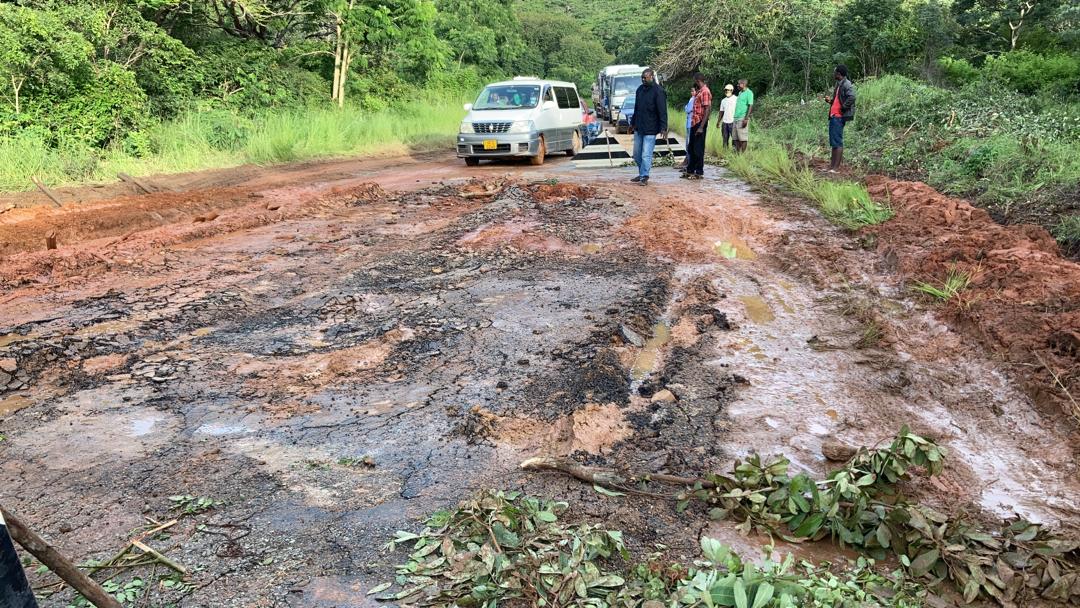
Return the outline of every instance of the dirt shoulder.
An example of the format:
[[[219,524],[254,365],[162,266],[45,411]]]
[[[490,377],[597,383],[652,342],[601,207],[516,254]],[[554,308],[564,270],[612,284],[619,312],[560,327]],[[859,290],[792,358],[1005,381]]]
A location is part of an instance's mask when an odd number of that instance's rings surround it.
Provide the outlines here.
[[[149,543],[191,569],[181,585],[155,589],[155,601],[183,606],[365,606],[365,591],[392,578],[397,556],[378,549],[397,529],[416,529],[422,517],[487,487],[517,489],[570,502],[573,517],[625,530],[630,547],[641,555],[663,542],[675,558],[693,557],[703,532],[756,551],[765,539],[741,539],[731,525],[645,497],[612,498],[557,475],[522,474],[517,465],[532,455],[562,456],[627,470],[694,476],[723,469],[750,453],[786,453],[795,470],[822,475],[832,466],[822,451],[827,442],[875,446],[906,424],[950,450],[943,477],[916,480],[904,490],[939,509],[994,519],[1019,514],[1072,533],[1080,526],[1075,425],[1031,401],[995,354],[939,320],[939,308],[911,298],[896,267],[798,202],[764,200],[719,168],[690,184],[659,167],[649,188],[628,185],[626,170],[580,171],[558,158],[538,172],[519,165],[486,165],[476,174],[446,158],[401,166],[395,160],[335,179],[191,193],[189,199],[136,197],[90,203],[99,213],[69,218],[48,211],[26,216],[24,231],[51,221],[72,231],[57,251],[17,250],[4,256],[0,311],[0,501],[77,559],[108,559],[154,521],[180,520]],[[791,547],[802,555],[836,556],[834,547]],[[145,568],[123,572],[119,580],[152,576]],[[66,606],[70,596],[60,592],[42,605]],[[78,231],[80,223],[108,217],[111,223]]]
[[[896,211],[896,218],[872,230],[885,265],[906,280],[940,284],[950,271],[959,271],[970,277],[970,284],[948,303],[944,314],[963,332],[975,337],[1010,364],[1015,376],[1037,402],[1080,419],[1080,324],[1080,263],[1064,259],[1054,238],[1042,228],[1029,225],[1001,226],[988,213],[962,200],[946,197],[922,183],[898,181],[874,176],[867,182],[874,198],[888,202]]]

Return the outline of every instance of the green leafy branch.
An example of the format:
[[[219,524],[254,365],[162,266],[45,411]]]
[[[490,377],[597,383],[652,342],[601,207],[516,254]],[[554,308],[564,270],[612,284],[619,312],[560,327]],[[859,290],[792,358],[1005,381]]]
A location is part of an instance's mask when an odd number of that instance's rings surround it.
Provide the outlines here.
[[[610,471],[542,459],[527,460],[522,468],[558,470],[595,484],[626,491],[641,492],[649,483],[660,482],[688,486],[687,490],[675,496],[680,512],[696,501],[708,505],[710,518],[736,520],[738,529],[747,535],[753,530],[795,542],[828,538],[855,548],[878,560],[896,554],[907,574],[930,585],[951,580],[969,602],[986,596],[1006,605],[1033,594],[1052,600],[1080,599],[1080,540],[1059,538],[1041,525],[1018,519],[993,531],[959,517],[949,517],[930,508],[907,502],[898,485],[916,466],[932,476],[942,472],[946,451],[929,440],[912,433],[905,426],[887,448],[860,449],[845,466],[829,474],[824,480],[815,480],[804,474],[788,476],[789,461],[781,456],[765,462],[758,454],[736,464],[729,475],[714,474],[698,480],[661,475],[622,476]]]
[[[408,561],[398,567],[397,584],[404,588],[399,592],[379,594],[378,599],[396,600],[418,605],[493,606],[508,600],[521,600],[529,605],[565,606],[575,602],[604,597],[624,584],[624,579],[612,570],[601,566],[599,562],[617,556],[628,557],[621,533],[589,525],[564,526],[558,522],[558,515],[567,509],[566,503],[540,500],[513,492],[487,492],[453,510],[435,513],[421,533],[399,531],[386,548],[393,551],[400,544],[412,544]],[[387,583],[372,589],[370,593],[382,593],[392,585]]]

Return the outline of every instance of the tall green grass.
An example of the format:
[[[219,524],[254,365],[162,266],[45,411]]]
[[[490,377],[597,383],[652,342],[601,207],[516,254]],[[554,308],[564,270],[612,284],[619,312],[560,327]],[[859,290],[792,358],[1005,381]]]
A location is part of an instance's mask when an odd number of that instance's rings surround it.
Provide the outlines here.
[[[43,138],[30,133],[0,140],[0,190],[15,191],[32,189],[31,177],[39,177],[48,184],[61,185],[114,180],[118,171],[139,175],[180,172],[234,166],[250,163],[269,164],[342,156],[390,155],[452,147],[463,112],[460,99],[451,96],[412,102],[384,110],[368,111],[357,108],[320,107],[269,110],[249,116],[225,110],[196,111],[158,125],[120,145],[106,150],[83,148],[56,149],[45,145]]]
[[[746,152],[739,154],[721,150],[721,155],[726,158],[729,169],[750,183],[781,188],[817,204],[823,215],[835,223],[850,229],[879,224],[891,218],[893,214],[891,209],[886,205],[873,201],[862,184],[847,180],[831,180],[820,178],[808,167],[794,160],[786,148],[778,144],[767,142],[755,146],[751,143]]]
[[[830,180],[820,178],[804,164],[794,159],[789,142],[780,138],[773,130],[762,128],[756,124],[752,127],[751,141],[745,153],[737,154],[723,147],[722,135],[718,129],[710,128],[706,141],[707,153],[723,159],[729,170],[751,183],[763,186],[779,187],[791,193],[816,203],[824,215],[833,222],[850,229],[879,224],[891,218],[893,214],[889,206],[873,201],[862,184],[848,180]],[[685,113],[676,109],[669,109],[669,123],[675,131],[685,136]]]
[[[895,75],[856,83],[858,94],[855,120],[846,126],[845,162],[861,170],[921,180],[945,193],[970,199],[1006,223],[1037,223],[1050,230],[1073,256],[1080,250],[1069,229],[1060,227],[1075,212],[1074,204],[1080,185],[1080,99],[1038,95],[1023,95],[981,81],[959,89],[944,89]],[[825,112],[822,102],[803,103],[799,96],[763,97],[754,114],[759,133],[763,126],[771,136],[791,150],[819,159],[829,157]]]

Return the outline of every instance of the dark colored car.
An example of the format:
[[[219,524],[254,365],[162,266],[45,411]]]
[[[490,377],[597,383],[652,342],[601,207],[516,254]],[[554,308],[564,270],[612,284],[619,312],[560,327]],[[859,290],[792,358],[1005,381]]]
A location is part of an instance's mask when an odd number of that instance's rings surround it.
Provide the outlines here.
[[[617,133],[626,133],[630,132],[630,122],[634,112],[636,97],[630,94],[624,101],[622,106],[619,111],[616,123],[616,129]]]

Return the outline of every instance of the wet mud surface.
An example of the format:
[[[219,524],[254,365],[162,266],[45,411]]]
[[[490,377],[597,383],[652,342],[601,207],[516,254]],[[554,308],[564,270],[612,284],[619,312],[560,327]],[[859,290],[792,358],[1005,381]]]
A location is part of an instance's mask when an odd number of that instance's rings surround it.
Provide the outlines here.
[[[623,469],[691,475],[722,469],[751,451],[788,454],[796,468],[822,474],[830,467],[821,450],[827,442],[876,445],[906,423],[951,449],[945,476],[916,482],[908,490],[941,509],[977,511],[989,519],[1017,513],[1073,531],[1080,522],[1074,427],[1036,407],[1003,365],[907,296],[880,258],[796,203],[763,200],[719,169],[692,186],[659,168],[649,189],[626,185],[627,171],[582,172],[558,162],[540,172],[512,165],[484,166],[477,181],[454,163],[442,161],[416,170],[385,164],[308,186],[238,187],[236,202],[199,210],[221,214],[210,222],[169,221],[145,227],[90,230],[57,252],[13,250],[6,260],[0,303],[0,501],[78,560],[111,557],[149,521],[181,520],[152,544],[190,569],[187,589],[155,591],[155,602],[187,606],[364,606],[366,590],[390,578],[396,558],[379,550],[397,529],[416,528],[421,518],[484,488],[515,488],[568,501],[576,517],[623,528],[633,549],[643,551],[662,541],[677,556],[693,556],[699,535],[734,536],[732,527],[645,497],[610,498],[558,475],[523,475],[516,466],[527,456],[559,455]],[[207,497],[212,508],[188,514],[178,496]],[[42,605],[63,607],[70,596],[61,592]]]

